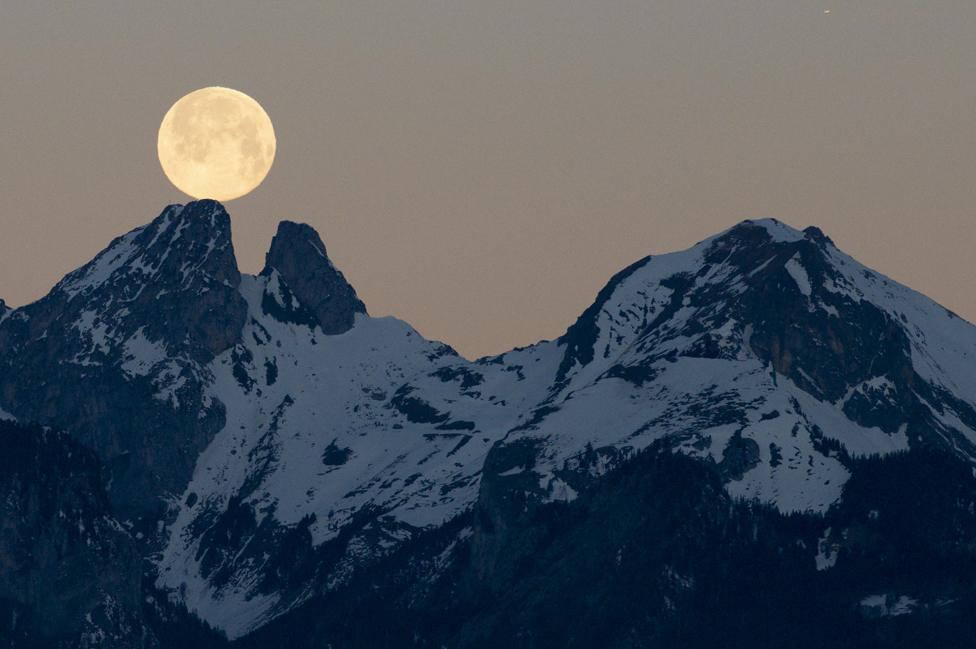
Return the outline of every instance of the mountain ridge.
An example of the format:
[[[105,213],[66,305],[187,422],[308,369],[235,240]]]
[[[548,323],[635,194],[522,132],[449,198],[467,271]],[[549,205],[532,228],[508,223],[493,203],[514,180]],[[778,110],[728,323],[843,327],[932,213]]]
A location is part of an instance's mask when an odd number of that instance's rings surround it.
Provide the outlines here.
[[[861,457],[925,448],[942,448],[967,463],[976,461],[976,382],[967,364],[976,358],[976,328],[925,297],[855,262],[816,227],[798,231],[775,220],[744,221],[681,252],[644,257],[615,275],[562,337],[470,361],[395,318],[371,317],[311,226],[282,221],[259,275],[240,274],[230,238],[230,217],[215,200],[166,207],[157,219],[118,238],[39,301],[0,315],[0,409],[19,419],[63,429],[94,452],[107,468],[107,496],[122,527],[135,537],[159,590],[232,638],[240,638],[314,599],[351,584],[363,572],[426,533],[476,513],[479,523],[456,531],[484,577],[502,560],[503,530],[523,525],[523,512],[574,501],[650,448],[664,447],[712,467],[731,498],[763,503],[781,512],[826,512],[836,506]]]

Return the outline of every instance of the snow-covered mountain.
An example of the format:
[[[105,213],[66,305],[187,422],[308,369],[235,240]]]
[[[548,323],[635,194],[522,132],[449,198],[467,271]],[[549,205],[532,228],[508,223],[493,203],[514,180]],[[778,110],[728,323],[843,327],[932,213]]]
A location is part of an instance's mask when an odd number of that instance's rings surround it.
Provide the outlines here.
[[[976,462],[976,328],[925,297],[858,264],[814,227],[800,232],[774,220],[746,221],[683,252],[644,258],[615,275],[564,336],[471,362],[394,318],[371,318],[311,227],[283,221],[259,276],[239,274],[231,245],[229,217],[219,203],[202,201],[168,208],[150,224],[124,235],[36,303],[7,312],[0,302],[0,414],[63,429],[94,450],[108,469],[107,493],[117,518],[140,542],[155,571],[156,585],[232,638],[242,636],[315,596],[340,586],[423,531],[438,528],[487,501],[570,501],[652,444],[661,444],[717,468],[729,495],[769,503],[781,511],[824,511],[839,500],[856,458],[931,445]]]

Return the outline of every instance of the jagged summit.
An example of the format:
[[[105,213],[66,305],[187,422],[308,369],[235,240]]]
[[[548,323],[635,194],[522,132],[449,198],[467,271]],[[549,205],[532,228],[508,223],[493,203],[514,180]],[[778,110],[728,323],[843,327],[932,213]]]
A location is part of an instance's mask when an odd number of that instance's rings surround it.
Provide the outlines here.
[[[278,230],[272,241],[261,276],[278,278],[308,311],[316,324],[320,326],[326,334],[338,334],[350,330],[356,314],[366,314],[366,309],[353,288],[328,257],[325,246],[317,232],[309,225],[285,220],[279,223]]]
[[[66,276],[52,291],[48,299],[68,303],[82,295],[87,305],[97,293],[105,290],[124,295],[126,304],[135,301],[175,300],[180,303],[162,311],[169,316],[148,325],[149,338],[174,334],[176,339],[200,339],[211,354],[217,354],[235,341],[233,335],[223,335],[195,314],[180,308],[197,302],[188,296],[205,294],[217,285],[236,291],[241,277],[233,250],[230,218],[224,206],[215,200],[204,199],[181,205],[170,205],[153,221],[116,239],[90,263]],[[328,258],[325,246],[317,232],[309,225],[282,221],[267,253],[262,276],[269,278],[270,296],[293,295],[298,304],[292,304],[290,298],[280,302],[278,311],[284,317],[318,326],[327,334],[341,334],[351,328],[356,314],[366,314],[366,309],[353,288]],[[232,329],[238,330],[243,304],[230,308]],[[203,297],[203,311],[210,313],[218,303]],[[202,325],[203,329],[195,333],[193,325]],[[271,299],[268,309],[276,309]],[[121,304],[122,300],[110,300],[114,304]]]
[[[187,288],[197,282],[205,284],[210,282],[238,284],[239,276],[231,239],[230,219],[222,204],[212,200],[203,200],[181,205],[169,205],[151,222],[117,238],[90,263],[67,275],[51,292],[65,294],[70,300],[80,294],[86,294],[107,285],[120,285],[131,282],[171,284],[170,289]]]
[[[683,251],[644,257],[614,275],[598,294],[595,301],[556,342],[566,350],[556,377],[565,383],[567,375],[588,366],[598,352],[609,358],[613,349],[622,349],[644,337],[655,336],[668,331],[664,326],[675,315],[692,306],[691,293],[703,292],[702,299],[708,302],[712,318],[745,300],[763,300],[758,295],[771,289],[770,280],[792,277],[791,272],[800,280],[796,287],[802,291],[808,289],[801,260],[822,269],[826,264],[827,246],[833,247],[832,243],[817,227],[800,231],[775,219],[760,219],[743,221]],[[670,304],[654,316],[657,299],[647,299],[656,292],[662,295],[670,294]],[[640,318],[633,318],[636,305],[643,305]]]
[[[249,308],[245,288],[264,293],[254,317],[301,323],[329,334],[344,333],[366,308],[327,256],[321,239],[310,226],[283,222],[271,245],[264,277],[254,278],[240,274],[232,243],[230,218],[224,206],[213,199],[166,206],[155,219],[115,239],[90,262],[69,274],[42,299],[14,311],[0,305],[0,388],[7,411],[18,418],[68,429],[94,447],[110,468],[116,488],[111,493],[117,512],[132,520],[153,516],[161,498],[183,489],[200,453],[226,421],[226,405],[208,393],[213,363],[224,355],[243,353],[241,345]]]
[[[775,218],[760,218],[756,219],[744,219],[724,232],[715,236],[719,238],[730,232],[741,230],[758,228],[766,231],[774,241],[788,242],[803,239],[805,231],[795,228]]]
[[[743,219],[731,227],[698,243],[695,247],[708,245],[714,241],[730,237],[758,244],[766,241],[774,243],[793,243],[805,240],[822,245],[835,246],[834,242],[819,228],[811,225],[801,230],[774,218]]]

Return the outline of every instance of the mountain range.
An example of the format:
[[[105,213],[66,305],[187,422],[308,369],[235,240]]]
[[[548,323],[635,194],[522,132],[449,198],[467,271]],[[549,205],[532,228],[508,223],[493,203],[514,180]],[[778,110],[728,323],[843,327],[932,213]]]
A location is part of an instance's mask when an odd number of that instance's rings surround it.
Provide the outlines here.
[[[684,251],[641,259],[617,273],[561,337],[472,362],[393,317],[371,317],[311,226],[282,221],[257,276],[238,271],[227,211],[215,200],[168,206],[151,223],[126,233],[32,304],[0,310],[0,636],[16,647],[560,647],[765,647],[968,646],[976,627],[976,327],[931,300],[856,262],[815,227],[800,231],[774,220],[745,221]]]

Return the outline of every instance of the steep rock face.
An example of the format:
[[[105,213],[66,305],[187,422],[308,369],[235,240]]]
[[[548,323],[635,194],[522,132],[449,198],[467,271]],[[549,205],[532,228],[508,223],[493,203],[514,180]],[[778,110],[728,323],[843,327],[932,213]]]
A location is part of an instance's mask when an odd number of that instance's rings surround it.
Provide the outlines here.
[[[112,518],[102,485],[98,461],[91,453],[62,434],[0,421],[0,603],[0,607],[19,613],[0,621],[0,636],[45,643],[78,642],[86,638],[104,637],[106,647],[123,647],[141,634],[141,560],[132,539]]]
[[[201,200],[186,206],[168,206],[156,220],[119,238],[91,262],[65,277],[46,297],[0,319],[0,404],[20,419],[63,428],[97,452],[110,469],[111,497],[122,518],[157,518],[164,496],[182,491],[199,454],[223,423],[223,407],[204,396],[207,363],[238,340],[246,307],[237,289],[240,281],[230,237],[229,217],[219,203]]]
[[[308,225],[286,221],[282,221],[267,253],[265,266],[261,276],[271,276],[275,275],[311,317],[311,322],[320,326],[324,333],[331,335],[344,333],[352,327],[356,314],[366,314],[365,305],[359,300],[354,289],[328,258],[325,246],[317,232]],[[269,309],[277,307],[284,313],[290,304],[271,302]]]
[[[136,538],[112,516],[110,503],[105,491],[102,465],[93,453],[66,434],[35,426],[24,426],[0,417],[0,642],[5,646],[29,649],[215,649],[224,645],[222,636],[203,625],[153,587],[145,577],[146,566]]]

